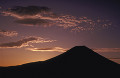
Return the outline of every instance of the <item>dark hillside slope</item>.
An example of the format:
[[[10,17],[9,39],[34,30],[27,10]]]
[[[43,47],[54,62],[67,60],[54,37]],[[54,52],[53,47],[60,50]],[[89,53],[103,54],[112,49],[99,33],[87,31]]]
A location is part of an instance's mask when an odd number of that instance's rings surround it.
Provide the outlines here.
[[[106,78],[110,77],[115,78],[120,77],[119,75],[120,73],[120,65],[111,61],[104,57],[100,55],[88,48],[84,46],[76,46],[64,53],[56,57],[50,59],[43,62],[38,62],[30,63],[18,66],[0,68],[0,78],[67,78],[71,77],[74,78],[87,77],[89,76],[91,78],[91,77],[95,78],[99,77]]]

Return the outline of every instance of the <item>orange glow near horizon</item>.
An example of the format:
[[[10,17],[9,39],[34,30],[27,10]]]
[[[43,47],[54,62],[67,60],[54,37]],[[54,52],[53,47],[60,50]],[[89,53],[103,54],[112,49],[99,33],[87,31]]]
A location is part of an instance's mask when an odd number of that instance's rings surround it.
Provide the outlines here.
[[[15,53],[15,52],[10,51],[10,52],[3,53],[3,51],[0,56],[2,59],[0,59],[0,66],[6,67],[7,66],[13,66],[20,65],[32,62],[44,61],[48,59],[52,58],[64,52],[35,52],[29,51],[23,52],[19,51]],[[3,55],[5,56],[7,57],[3,57]]]
[[[9,66],[13,66],[20,65],[32,62],[44,61],[48,59],[52,58],[63,53],[64,52],[51,52],[55,49],[57,48],[43,48],[39,49],[39,50],[37,53],[37,51],[32,51],[34,52],[26,50],[26,52],[19,53],[22,51],[18,51],[16,55],[16,53],[11,51],[6,54],[6,53],[1,53],[3,54],[1,56],[4,54],[6,55],[3,56],[7,56],[2,58],[4,59],[0,59],[0,66],[6,67]],[[111,50],[112,52],[114,48],[110,48],[110,49],[107,48],[106,47],[104,52],[104,49],[100,49],[102,48],[98,49],[98,48],[93,51],[100,51],[98,50],[102,51],[103,50],[103,52],[101,53],[106,52],[106,49],[109,51]],[[114,59],[111,58],[109,59],[115,62],[120,64],[120,59],[116,59],[112,58]],[[62,50],[60,51],[64,50],[65,50],[65,49],[58,47],[56,47]],[[41,52],[39,52],[39,51],[43,51]]]
[[[7,61],[3,62],[5,60],[0,61],[0,66],[5,67],[11,66],[15,66],[24,64],[33,62],[44,61],[48,59],[49,58],[39,58],[41,59],[37,59],[25,60],[21,60],[17,61],[19,60],[15,61],[16,60],[10,61],[9,60],[6,62]]]

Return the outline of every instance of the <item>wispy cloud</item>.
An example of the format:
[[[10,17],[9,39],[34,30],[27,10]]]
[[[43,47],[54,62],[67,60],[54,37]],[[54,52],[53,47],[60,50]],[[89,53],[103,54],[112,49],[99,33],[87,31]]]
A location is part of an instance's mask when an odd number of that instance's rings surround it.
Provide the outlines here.
[[[0,48],[19,48],[29,46],[33,46],[29,44],[32,43],[43,43],[50,42],[54,42],[56,40],[47,40],[43,38],[39,37],[33,37],[35,36],[31,37],[27,37],[18,41],[14,42],[4,43],[0,44]]]
[[[21,18],[28,18],[23,16],[32,16],[36,15],[40,13],[46,13],[50,11],[51,10],[47,7],[33,6],[24,7],[22,6],[15,6],[15,7],[7,9],[7,10],[3,12],[5,15],[14,16],[12,17]]]
[[[49,25],[48,21],[41,19],[33,19],[27,18],[29,19],[21,19],[14,21],[17,23],[23,24],[26,25],[32,26],[35,25],[33,26],[40,25],[44,25],[42,26]]]
[[[94,52],[120,52],[120,48],[96,48],[92,50],[96,51]]]
[[[11,31],[5,30],[0,30],[0,35],[3,36],[9,36],[10,37],[17,36],[19,34],[15,31]]]
[[[83,31],[88,31],[99,30],[105,28],[106,28],[111,25],[111,22],[107,20],[103,20],[99,19],[93,20],[89,18],[85,17],[77,17],[70,15],[58,14],[54,13],[51,9],[47,7],[33,6],[29,6],[25,7],[21,6],[17,6],[12,8],[11,8],[2,12],[4,16],[11,16],[16,18],[18,19],[14,22],[21,24],[33,26],[45,26],[43,27],[50,26],[57,26],[65,28],[70,28],[72,32],[73,31],[78,31],[76,32]]]
[[[68,50],[60,47],[54,47],[52,48],[27,48],[26,50],[34,51],[45,52],[66,52]]]

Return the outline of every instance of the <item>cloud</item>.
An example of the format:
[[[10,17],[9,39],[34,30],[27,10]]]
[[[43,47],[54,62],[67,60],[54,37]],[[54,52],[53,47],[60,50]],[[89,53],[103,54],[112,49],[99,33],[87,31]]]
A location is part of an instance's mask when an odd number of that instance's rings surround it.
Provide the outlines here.
[[[26,50],[34,51],[45,52],[66,52],[68,50],[60,47],[54,47],[52,48],[27,48]]]
[[[120,52],[120,48],[96,48],[92,50],[96,51],[94,52]]]
[[[16,36],[19,34],[15,31],[10,31],[4,30],[0,30],[0,36],[3,36],[1,37],[6,36],[11,37]]]
[[[27,26],[44,26],[42,27],[50,26],[54,26],[63,27],[65,29],[69,28],[70,30],[71,28],[71,31],[79,32],[80,31],[91,31],[98,30],[106,28],[112,24],[110,21],[106,20],[105,20],[98,18],[95,20],[94,18],[94,20],[84,16],[82,17],[76,17],[71,15],[59,14],[54,13],[51,9],[47,7],[35,6],[29,6],[25,7],[21,6],[17,6],[12,8],[11,8],[2,12],[3,15],[6,16],[11,16],[16,18],[16,21],[14,22],[21,24],[23,24]]]
[[[33,18],[37,15],[46,15],[51,13],[50,9],[47,7],[33,6],[29,6],[25,7],[21,6],[16,6],[12,8],[10,8],[2,12],[5,16],[11,16],[15,17],[19,19],[29,18]]]
[[[42,13],[45,12],[43,13],[50,11],[50,8],[46,7],[34,6],[29,6],[25,7],[21,6],[16,6],[12,8],[10,8],[5,12],[9,12],[9,14],[13,15],[11,14],[15,14],[21,16],[28,15],[32,16],[38,14],[38,13]]]
[[[47,22],[49,25],[48,21],[41,19],[32,19],[28,18],[30,19],[23,19],[17,20],[14,22],[27,25],[31,26],[40,25],[47,25]]]
[[[41,43],[52,42],[56,40],[47,40],[43,38],[39,37],[27,37],[25,38],[15,42],[4,43],[0,44],[0,48],[19,48],[29,46],[33,46],[29,44],[32,43]]]

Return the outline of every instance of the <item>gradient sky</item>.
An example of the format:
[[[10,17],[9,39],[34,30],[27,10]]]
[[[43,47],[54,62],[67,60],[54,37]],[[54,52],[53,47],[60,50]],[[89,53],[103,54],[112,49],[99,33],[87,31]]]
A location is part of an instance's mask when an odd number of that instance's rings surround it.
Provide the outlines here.
[[[84,45],[90,48],[104,56],[118,63],[120,63],[120,34],[119,36],[120,30],[120,24],[119,20],[120,16],[119,17],[120,11],[120,3],[114,0],[106,1],[102,0],[98,1],[92,0],[0,0],[0,66],[9,66],[18,65],[31,62],[39,61],[43,61],[47,59],[51,58],[62,53],[71,48],[75,46],[80,46]]]

